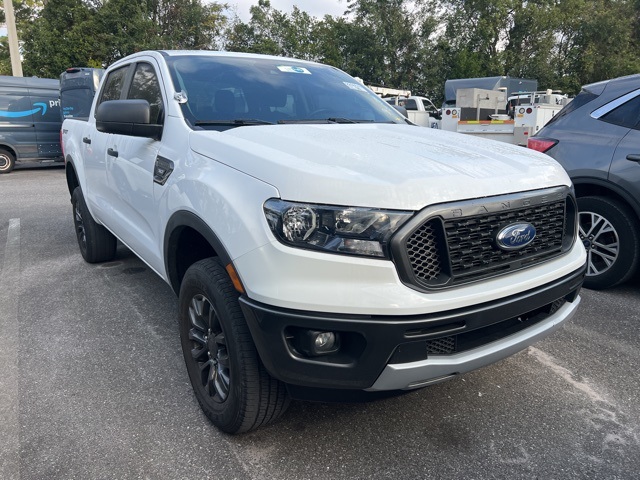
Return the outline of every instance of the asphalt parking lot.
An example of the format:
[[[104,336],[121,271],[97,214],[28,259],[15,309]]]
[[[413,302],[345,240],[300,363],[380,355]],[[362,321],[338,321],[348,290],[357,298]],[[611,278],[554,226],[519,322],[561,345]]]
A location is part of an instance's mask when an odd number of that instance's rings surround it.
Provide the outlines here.
[[[122,245],[115,261],[100,265],[85,264],[78,251],[63,168],[20,169],[0,179],[0,479],[434,479],[635,479],[640,475],[640,280],[605,292],[583,290],[581,310],[571,323],[543,342],[497,364],[450,381],[395,398],[364,404],[321,404],[294,402],[279,423],[235,438],[221,433],[207,422],[192,393],[179,345],[176,298],[168,286]]]

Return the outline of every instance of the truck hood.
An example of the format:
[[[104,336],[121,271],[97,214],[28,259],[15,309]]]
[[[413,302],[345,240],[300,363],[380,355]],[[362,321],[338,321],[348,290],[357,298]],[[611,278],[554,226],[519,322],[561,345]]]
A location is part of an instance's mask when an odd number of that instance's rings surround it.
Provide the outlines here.
[[[237,127],[223,132],[198,131],[191,133],[190,142],[192,150],[277,187],[282,199],[327,204],[376,207],[394,209],[417,210],[431,204],[531,190],[549,186],[570,185],[570,180],[560,165],[547,156],[526,148],[444,131],[407,125],[375,124],[298,124],[290,125]]]

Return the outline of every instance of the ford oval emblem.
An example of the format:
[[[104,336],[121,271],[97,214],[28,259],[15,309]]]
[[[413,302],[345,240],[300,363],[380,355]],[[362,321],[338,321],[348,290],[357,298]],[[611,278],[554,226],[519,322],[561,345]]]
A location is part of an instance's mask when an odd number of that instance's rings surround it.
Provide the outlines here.
[[[531,243],[534,239],[536,235],[536,229],[532,224],[526,223],[510,224],[499,231],[496,237],[496,243],[500,249],[509,251],[523,248]]]

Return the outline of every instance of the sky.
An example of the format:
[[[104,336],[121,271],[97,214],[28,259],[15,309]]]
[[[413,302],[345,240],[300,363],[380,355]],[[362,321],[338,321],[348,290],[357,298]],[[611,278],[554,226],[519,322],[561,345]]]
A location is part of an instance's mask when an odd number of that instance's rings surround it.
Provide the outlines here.
[[[324,15],[341,16],[347,8],[347,0],[270,0],[271,6],[276,9],[287,13],[292,12],[294,4],[301,10],[306,12],[310,15],[321,19]],[[236,6],[238,14],[243,21],[247,22],[250,18],[249,10],[251,6],[257,4],[259,0],[228,0],[226,1],[231,7]]]

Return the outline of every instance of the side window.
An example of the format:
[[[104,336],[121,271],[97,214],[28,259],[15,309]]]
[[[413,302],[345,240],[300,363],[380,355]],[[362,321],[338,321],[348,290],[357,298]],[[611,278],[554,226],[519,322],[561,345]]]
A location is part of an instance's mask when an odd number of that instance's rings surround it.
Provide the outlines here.
[[[164,114],[163,104],[161,91],[156,74],[152,66],[147,63],[138,63],[136,68],[127,98],[130,99],[143,99],[148,101],[150,106],[150,122],[153,124],[163,124]]]
[[[125,80],[127,71],[130,66],[125,66],[109,73],[104,86],[99,103],[111,100],[120,100],[122,90]]]
[[[19,123],[27,122],[33,124],[33,118],[34,108],[26,88],[14,87],[0,87],[0,122]]]
[[[640,129],[639,123],[640,119],[640,95],[639,95],[619,106],[610,112],[600,117],[600,120],[627,128],[631,128]]]
[[[405,110],[418,110],[416,100],[414,99],[407,99],[405,105],[403,106],[407,109]]]

